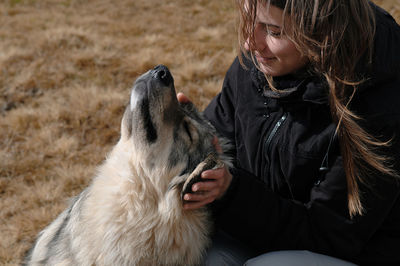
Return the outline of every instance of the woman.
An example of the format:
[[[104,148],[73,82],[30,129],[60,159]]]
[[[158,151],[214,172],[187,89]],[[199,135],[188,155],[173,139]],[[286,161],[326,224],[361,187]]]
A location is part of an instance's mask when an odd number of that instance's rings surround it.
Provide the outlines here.
[[[400,170],[400,67],[400,28],[389,14],[367,0],[237,0],[241,17],[239,40],[242,52],[229,69],[221,92],[212,101],[204,113],[221,135],[230,139],[234,145],[235,169],[222,168],[203,172],[202,177],[210,180],[193,184],[194,193],[185,195],[185,209],[196,209],[211,202],[218,234],[208,257],[208,264],[240,265],[250,258],[265,253],[264,255],[248,261],[250,265],[309,265],[319,260],[325,265],[350,265],[346,261],[364,265],[400,265],[400,186],[398,174]],[[183,95],[177,95],[181,102],[187,100]],[[278,250],[293,250],[282,253],[270,252]]]

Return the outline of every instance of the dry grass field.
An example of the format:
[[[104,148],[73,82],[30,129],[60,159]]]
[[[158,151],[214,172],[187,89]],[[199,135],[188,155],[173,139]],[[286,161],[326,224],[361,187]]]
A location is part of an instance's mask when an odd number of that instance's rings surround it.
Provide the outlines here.
[[[88,184],[96,169],[119,138],[119,127],[124,107],[128,100],[129,89],[137,76],[158,64],[168,65],[174,76],[177,90],[184,92],[202,109],[219,90],[225,73],[236,53],[235,13],[233,0],[117,0],[1,0],[0,5],[0,238],[0,265],[18,265],[24,252],[29,248],[38,232],[65,208],[69,198],[77,194]],[[376,1],[400,21],[400,0]]]

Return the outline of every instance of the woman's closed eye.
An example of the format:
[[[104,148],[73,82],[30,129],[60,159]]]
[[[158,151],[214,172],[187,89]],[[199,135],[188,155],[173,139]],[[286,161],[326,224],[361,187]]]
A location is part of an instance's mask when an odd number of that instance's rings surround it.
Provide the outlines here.
[[[281,35],[281,28],[275,25],[265,24],[267,23],[258,22],[259,26],[270,36],[276,37],[280,37]]]
[[[279,37],[281,36],[281,32],[279,31],[274,31],[270,29],[267,29],[266,31],[268,35],[275,37]]]

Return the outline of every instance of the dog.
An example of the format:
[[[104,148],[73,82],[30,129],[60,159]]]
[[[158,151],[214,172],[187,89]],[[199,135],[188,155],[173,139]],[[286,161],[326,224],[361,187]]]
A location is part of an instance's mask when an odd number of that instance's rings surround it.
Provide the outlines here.
[[[140,76],[136,81],[131,91],[130,98],[121,122],[121,137],[97,172],[90,185],[72,200],[68,208],[40,233],[25,260],[25,265],[199,265],[210,242],[210,235],[212,228],[209,212],[206,207],[194,210],[183,210],[183,195],[191,190],[192,183],[201,181],[200,175],[203,170],[231,165],[231,159],[226,155],[229,148],[228,142],[222,138],[218,139],[223,152],[217,151],[213,141],[216,131],[191,102],[179,103],[177,99],[172,75],[166,66],[160,65]]]

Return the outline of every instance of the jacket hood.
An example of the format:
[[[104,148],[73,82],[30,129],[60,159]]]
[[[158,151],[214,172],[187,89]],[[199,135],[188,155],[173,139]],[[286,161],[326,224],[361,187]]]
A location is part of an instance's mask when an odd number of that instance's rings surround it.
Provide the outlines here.
[[[400,27],[389,13],[372,3],[371,3],[375,11],[376,17],[376,29],[373,54],[373,60],[371,69],[367,75],[369,79],[365,85],[370,86],[374,84],[381,83],[388,79],[397,78],[400,76]]]

